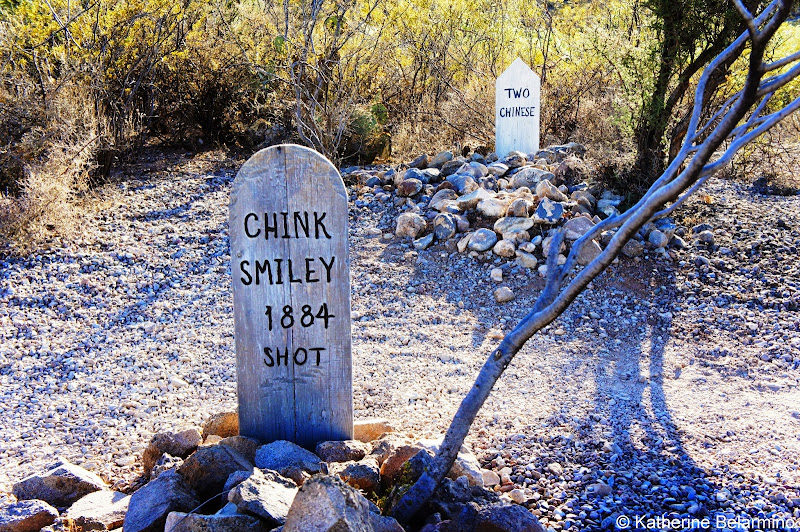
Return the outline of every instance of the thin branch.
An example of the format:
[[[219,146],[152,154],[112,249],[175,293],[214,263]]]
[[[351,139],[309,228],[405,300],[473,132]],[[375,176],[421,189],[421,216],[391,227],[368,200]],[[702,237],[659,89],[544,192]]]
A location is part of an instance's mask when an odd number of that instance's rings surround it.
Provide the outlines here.
[[[749,33],[751,37],[755,40],[758,32],[753,16],[742,2],[741,0],[733,0],[734,5],[737,10],[743,18],[746,25]]]
[[[772,71],[787,65],[793,62],[800,60],[800,51],[798,51],[788,56],[775,61],[764,66],[762,70],[765,73]]]

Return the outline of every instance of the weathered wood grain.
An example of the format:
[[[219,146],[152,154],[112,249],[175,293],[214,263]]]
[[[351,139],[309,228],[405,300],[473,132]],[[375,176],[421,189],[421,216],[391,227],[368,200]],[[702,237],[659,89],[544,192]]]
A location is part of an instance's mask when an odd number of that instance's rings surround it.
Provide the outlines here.
[[[528,154],[535,154],[539,149],[540,99],[540,78],[518,57],[496,80],[495,128],[496,132],[495,151],[500,158],[515,150]]]
[[[234,181],[230,203],[230,232],[239,408],[240,434],[264,441],[286,439],[312,449],[318,441],[352,438],[353,425],[347,193],[340,175],[329,161],[310,149],[294,145],[280,145],[261,150],[243,165]],[[264,218],[272,225],[275,212],[278,235],[265,231]],[[323,304],[331,315],[326,330],[323,318],[317,317]],[[295,232],[294,213],[299,213],[299,239]],[[289,352],[288,361],[277,358],[276,350],[283,356],[287,347]],[[269,305],[272,315],[272,331],[265,311]],[[286,308],[291,308],[292,320],[284,317]],[[256,260],[259,266],[259,282],[256,286]],[[265,355],[264,348],[271,349],[272,360]],[[308,216],[308,238],[303,222]],[[292,265],[292,281],[288,267],[290,260]],[[268,271],[263,261],[270,261]]]

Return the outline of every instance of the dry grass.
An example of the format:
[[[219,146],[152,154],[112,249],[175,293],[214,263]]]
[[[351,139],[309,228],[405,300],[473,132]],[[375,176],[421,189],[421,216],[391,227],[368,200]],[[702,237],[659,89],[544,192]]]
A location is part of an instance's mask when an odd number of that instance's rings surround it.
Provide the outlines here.
[[[728,173],[731,177],[751,183],[757,182],[766,194],[793,195],[800,192],[800,175],[797,171],[797,166],[800,159],[800,118],[795,114],[788,119],[771,130],[756,141],[745,147],[735,156]]]
[[[20,193],[16,196],[0,195],[0,237],[6,252],[17,254],[43,248],[60,239],[71,239],[79,230],[87,205],[91,205],[89,190],[89,176],[97,150],[103,146],[102,123],[88,94],[77,88],[63,87],[48,104],[46,122],[46,146],[41,156],[28,158],[25,162],[25,174],[20,183]]]

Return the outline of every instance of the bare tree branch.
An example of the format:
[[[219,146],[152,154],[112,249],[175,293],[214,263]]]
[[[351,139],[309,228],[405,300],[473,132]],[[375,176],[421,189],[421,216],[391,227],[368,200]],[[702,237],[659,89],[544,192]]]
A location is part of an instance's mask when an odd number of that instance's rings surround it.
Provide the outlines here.
[[[672,212],[703,185],[710,176],[728,163],[737,151],[796,110],[800,105],[800,97],[778,111],[762,116],[774,91],[800,75],[800,68],[793,68],[780,76],[763,81],[764,74],[800,59],[800,51],[767,65],[763,63],[765,48],[779,27],[790,14],[791,0],[773,0],[758,17],[754,17],[739,0],[734,1],[746,23],[748,30],[710,62],[698,81],[688,130],[678,154],[666,170],[637,203],[624,213],[604,220],[574,242],[565,263],[559,268],[557,258],[563,238],[563,229],[557,230],[549,247],[546,284],[531,310],[488,357],[469,392],[462,402],[450,425],[430,471],[426,471],[390,512],[403,523],[409,521],[428,499],[450,469],[473,422],[496,382],[524,344],[536,333],[560,316],[593,279],[606,270],[628,241],[647,223]],[[721,65],[741,54],[749,40],[749,59],[746,78],[740,91],[726,102],[702,128],[698,129],[704,109],[703,96],[712,73]],[[577,264],[577,255],[603,231],[617,229],[607,246],[587,265],[570,279]],[[718,159],[709,163],[723,142],[732,137],[732,142]],[[662,208],[671,201],[670,208]]]

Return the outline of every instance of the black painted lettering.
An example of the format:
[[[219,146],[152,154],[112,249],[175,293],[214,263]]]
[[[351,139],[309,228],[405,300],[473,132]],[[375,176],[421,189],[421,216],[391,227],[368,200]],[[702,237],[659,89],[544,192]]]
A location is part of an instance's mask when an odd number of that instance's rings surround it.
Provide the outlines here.
[[[310,348],[309,350],[316,353],[316,366],[319,366],[320,364],[321,352],[326,350],[324,349],[326,348]]]
[[[326,272],[327,282],[330,283],[331,281],[331,272],[333,265],[335,261],[335,256],[332,256],[329,264],[324,261],[326,260],[322,257],[320,257],[320,262],[322,262],[324,269],[325,267]]]
[[[319,282],[319,278],[312,278],[312,274],[316,272],[310,265],[314,262],[314,258],[305,258],[306,270],[306,275],[305,277],[306,283],[310,283]]]
[[[264,347],[263,350],[265,356],[264,361],[265,365],[269,367],[273,367],[275,364],[275,362],[273,358],[271,353],[271,349],[267,347]]]
[[[246,266],[249,266],[249,261],[240,261],[240,269],[247,278],[243,277],[240,278],[242,283],[246,286],[249,286],[252,282],[252,277],[248,270],[247,272]]]
[[[300,365],[300,366],[304,365],[308,357],[308,353],[306,349],[302,348],[298,348],[295,352],[293,357],[295,365]],[[302,359],[299,359],[298,356],[302,351]]]
[[[287,259],[288,275],[290,284],[291,283],[302,283],[302,277],[298,278],[295,278],[294,275],[292,263],[292,259]]]
[[[269,285],[273,285],[272,273],[270,265],[269,260],[260,261],[256,260],[255,263],[255,285],[261,285],[261,274],[266,273],[268,274]]]
[[[274,284],[279,284],[277,285],[283,284],[281,263],[284,259],[274,259],[274,261],[276,265],[276,274],[277,280]],[[270,283],[273,284],[272,281],[271,279]]]
[[[254,213],[249,213],[245,216],[244,223],[244,230],[246,235],[251,238],[256,238],[260,234],[261,230],[259,227],[253,235],[248,229],[248,220],[252,217],[257,224],[258,220],[258,216]]]
[[[290,238],[290,237],[288,229],[288,217],[289,213],[287,212],[282,212],[279,214],[281,214],[283,222],[283,231],[284,233],[282,237],[286,239]]]
[[[277,365],[280,366],[280,362],[282,358],[285,366],[288,366],[289,356],[288,346],[284,348],[284,353],[280,355],[280,350],[276,348],[276,351]]]
[[[329,239],[333,238],[328,234],[327,230],[322,222],[325,217],[328,214],[324,212],[320,217],[316,211],[314,212],[315,232],[315,238],[318,239],[320,238],[320,227],[325,235]]]
[[[310,238],[309,225],[309,220],[308,211],[301,212],[294,212],[294,226],[295,234],[296,238],[300,238],[301,233],[299,229],[302,229],[302,233],[306,238]]]
[[[270,232],[274,233],[274,237],[277,238],[278,236],[277,213],[272,213],[272,217],[273,223],[271,227],[269,221],[269,214],[265,212],[264,217],[264,230],[265,240],[269,240],[269,234]]]

